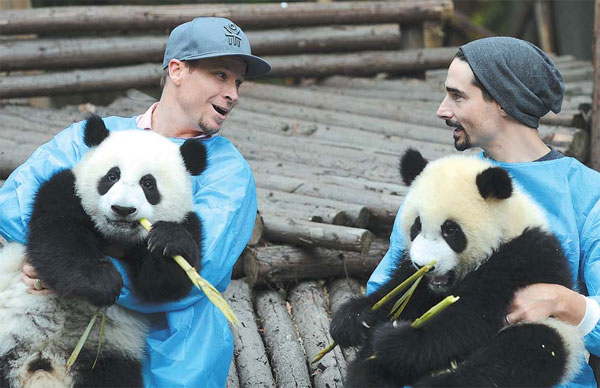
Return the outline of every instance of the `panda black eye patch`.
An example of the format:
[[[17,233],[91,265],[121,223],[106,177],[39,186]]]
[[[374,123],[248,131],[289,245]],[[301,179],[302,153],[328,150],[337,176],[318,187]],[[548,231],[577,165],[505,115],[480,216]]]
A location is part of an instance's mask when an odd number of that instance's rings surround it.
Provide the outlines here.
[[[161,197],[156,184],[156,180],[153,175],[147,174],[141,178],[139,183],[143,190],[144,194],[146,198],[150,204],[155,205],[160,202]]]
[[[421,231],[422,225],[421,227],[420,217],[416,217],[416,218],[410,230],[410,237],[411,241],[413,241]]]
[[[467,242],[466,237],[460,226],[454,221],[450,220],[446,220],[441,227],[442,238],[447,242],[451,249],[458,253],[463,251],[467,247]]]
[[[97,186],[97,190],[100,195],[106,194],[115,183],[119,181],[120,177],[120,169],[117,167],[112,167],[99,181]]]

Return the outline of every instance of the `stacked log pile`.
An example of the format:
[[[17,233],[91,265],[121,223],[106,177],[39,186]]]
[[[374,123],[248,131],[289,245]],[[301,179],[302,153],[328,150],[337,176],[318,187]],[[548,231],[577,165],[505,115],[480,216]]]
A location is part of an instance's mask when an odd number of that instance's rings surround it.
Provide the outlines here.
[[[254,53],[265,57],[273,66],[272,77],[353,74],[373,75],[383,71],[393,73],[412,72],[446,66],[453,55],[450,49],[424,50],[398,50],[409,47],[402,36],[399,24],[407,31],[416,27],[423,36],[424,25],[440,22],[453,12],[452,0],[406,0],[401,2],[371,1],[361,2],[253,4],[213,5],[63,7],[5,11],[0,16],[0,31],[4,37],[0,44],[0,70],[6,73],[0,79],[0,98],[27,97],[157,86],[162,72],[160,65],[169,30],[181,23],[199,16],[224,16],[237,23],[247,31]],[[32,75],[31,70],[45,70]],[[99,32],[104,37],[95,37]]]

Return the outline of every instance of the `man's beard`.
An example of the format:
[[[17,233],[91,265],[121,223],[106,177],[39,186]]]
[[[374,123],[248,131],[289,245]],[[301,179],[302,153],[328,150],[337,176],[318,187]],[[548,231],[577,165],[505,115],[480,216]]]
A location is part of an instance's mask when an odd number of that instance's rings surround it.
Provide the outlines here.
[[[460,138],[454,137],[454,143],[455,149],[459,151],[463,151],[472,148],[472,144],[469,136],[466,132],[464,128],[460,123],[456,121],[446,120],[446,125],[454,129],[458,129],[462,132],[463,136],[462,141]]]

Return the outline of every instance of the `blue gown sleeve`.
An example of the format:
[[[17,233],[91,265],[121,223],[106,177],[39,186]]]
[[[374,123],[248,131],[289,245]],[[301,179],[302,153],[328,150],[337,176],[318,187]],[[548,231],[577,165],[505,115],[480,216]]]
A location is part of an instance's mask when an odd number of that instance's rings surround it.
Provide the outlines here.
[[[600,303],[600,202],[597,202],[588,215],[583,226],[580,237],[581,241],[581,265],[580,272],[588,293],[591,298]],[[600,356],[600,322],[598,322],[593,330],[587,334],[584,338],[587,350],[591,353]]]
[[[47,180],[55,173],[61,170],[70,168],[80,159],[82,154],[88,148],[83,144],[82,133],[83,128],[81,122],[74,124],[60,132],[48,142],[42,145],[35,150],[25,163],[16,168],[0,189],[0,234],[8,241],[25,243],[27,236],[27,225],[30,219],[33,201],[40,185]]]
[[[404,240],[401,227],[401,214],[404,206],[403,202],[396,216],[390,238],[390,242],[389,249],[368,280],[366,293],[370,294],[380,288],[389,279],[390,275],[402,254],[404,247]]]

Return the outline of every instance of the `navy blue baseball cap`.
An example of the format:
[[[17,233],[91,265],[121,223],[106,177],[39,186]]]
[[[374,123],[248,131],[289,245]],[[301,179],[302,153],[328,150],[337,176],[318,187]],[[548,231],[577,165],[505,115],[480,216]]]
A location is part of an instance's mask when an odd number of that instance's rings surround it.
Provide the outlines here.
[[[163,69],[167,68],[171,59],[186,61],[227,56],[236,56],[241,58],[247,63],[246,77],[256,77],[264,75],[270,72],[271,68],[270,64],[264,60],[251,54],[251,48],[249,40],[241,28],[226,18],[212,17],[201,17],[180,25],[173,29],[168,40],[163,61]]]

